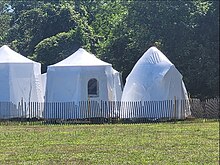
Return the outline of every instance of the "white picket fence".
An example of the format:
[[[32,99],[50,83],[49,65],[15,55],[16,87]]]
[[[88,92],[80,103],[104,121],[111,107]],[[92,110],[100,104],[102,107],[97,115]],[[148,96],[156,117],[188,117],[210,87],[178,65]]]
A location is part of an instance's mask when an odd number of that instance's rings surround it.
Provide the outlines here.
[[[21,101],[22,102],[17,103],[17,104],[10,102],[0,102],[0,119],[4,119],[19,118],[40,118],[44,117],[42,115],[44,107],[44,103],[30,102],[29,103]]]
[[[219,98],[209,99],[203,101],[198,100],[200,99],[180,100],[153,101],[137,102],[131,102],[109,101],[81,101],[76,103],[74,102],[57,102],[45,103],[31,102],[27,103],[22,101],[17,104],[15,104],[8,102],[0,102],[0,119],[32,119],[55,120],[75,120],[94,119],[98,118],[109,119],[133,119],[131,120],[142,119],[154,120],[161,119],[167,120],[176,119],[184,119],[187,117],[218,119],[219,119]]]
[[[182,100],[151,101],[139,102],[130,102],[108,101],[81,101],[76,103],[74,102],[59,102],[43,103],[31,102],[27,103],[22,101],[17,104],[15,104],[8,102],[0,102],[0,119],[29,119],[58,120],[78,120],[99,118],[108,119],[133,119],[131,120],[140,119],[147,119],[152,120],[163,119],[167,120],[176,119],[184,119],[190,116],[197,118],[212,118],[219,119],[219,98],[204,100],[203,102],[198,99]]]

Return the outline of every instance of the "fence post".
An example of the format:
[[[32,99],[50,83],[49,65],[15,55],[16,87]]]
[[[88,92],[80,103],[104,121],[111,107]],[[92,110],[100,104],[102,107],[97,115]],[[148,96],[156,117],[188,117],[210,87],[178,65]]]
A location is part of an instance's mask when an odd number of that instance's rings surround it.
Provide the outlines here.
[[[27,115],[26,117],[27,113],[25,108],[24,110],[23,100],[23,96],[21,99],[21,109],[23,113],[24,111],[24,118],[27,118]],[[23,117],[23,116],[22,115],[22,117]]]
[[[90,96],[88,96],[88,113],[89,123],[91,120],[91,113],[90,100]]]
[[[174,96],[174,122],[176,122],[176,96]]]
[[[203,121],[206,121],[207,116],[206,113],[206,108],[205,103],[206,105],[206,99],[205,101],[201,101],[202,106],[203,110]]]

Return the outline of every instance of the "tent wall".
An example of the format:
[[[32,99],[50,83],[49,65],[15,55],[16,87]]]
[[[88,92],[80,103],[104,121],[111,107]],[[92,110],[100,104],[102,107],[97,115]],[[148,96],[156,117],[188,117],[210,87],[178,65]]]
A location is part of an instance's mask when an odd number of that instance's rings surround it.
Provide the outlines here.
[[[107,76],[109,68],[105,66],[94,67],[92,66],[87,66],[79,67],[73,66],[75,67],[52,67],[48,69],[47,76],[46,97],[46,102],[70,102],[75,101],[73,102],[84,101],[90,99],[94,100],[95,101],[99,101],[100,99],[107,100],[109,99],[108,91],[108,87],[107,84],[112,85],[112,83],[111,82],[107,83],[108,82],[108,78]],[[98,80],[99,92],[99,96],[97,97],[93,97],[89,98],[88,95],[88,81],[93,78],[94,78]]]
[[[114,99],[111,99],[117,101],[121,101],[122,93],[122,84],[120,74],[121,73],[118,72],[114,73],[113,78],[114,82],[113,87]]]
[[[30,63],[31,64],[8,64],[9,66],[9,74],[10,94],[10,100],[7,100],[16,103],[17,103],[22,100],[26,102],[42,102],[43,100],[42,92],[41,79],[40,75],[37,75],[35,74],[36,67],[32,66],[34,65]],[[38,70],[41,68],[39,66]],[[38,73],[39,71],[36,71]]]
[[[47,78],[47,74],[45,73],[43,74],[41,74],[41,79],[42,83],[41,81],[42,87],[43,98],[45,99],[46,83]]]
[[[0,110],[0,118],[9,118],[24,117],[28,115],[23,112],[21,114],[21,110],[19,110],[18,106],[19,102],[25,102],[27,103],[32,102],[36,102],[40,103],[43,102],[42,87],[41,81],[41,77],[38,73],[40,72],[40,64],[26,63],[23,64],[19,63],[0,63],[0,101],[1,105]],[[29,108],[28,106],[25,108]]]
[[[188,99],[188,98],[186,90],[182,89],[184,88],[182,85],[183,81],[182,80],[182,76],[179,72],[175,67],[174,65],[173,65],[166,74],[163,79],[163,84],[162,88],[164,92],[162,92],[166,95],[163,97],[168,98],[168,100],[174,99],[175,96],[175,99],[181,100],[185,99],[184,100]]]
[[[0,102],[5,102],[10,100],[10,93],[9,88],[10,90],[9,77],[9,68],[8,70],[9,66],[6,64],[0,64]]]

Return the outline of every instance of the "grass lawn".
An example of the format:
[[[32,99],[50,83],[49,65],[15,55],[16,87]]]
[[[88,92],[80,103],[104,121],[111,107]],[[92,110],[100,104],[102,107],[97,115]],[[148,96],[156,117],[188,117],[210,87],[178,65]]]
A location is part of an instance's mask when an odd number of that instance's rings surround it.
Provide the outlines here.
[[[100,165],[105,164],[120,165],[122,164],[127,165],[156,164],[154,165],[164,164],[219,164],[219,122],[184,122],[174,123],[146,124],[129,124],[83,125],[27,125],[9,124],[0,125],[0,164],[74,164],[95,164]]]

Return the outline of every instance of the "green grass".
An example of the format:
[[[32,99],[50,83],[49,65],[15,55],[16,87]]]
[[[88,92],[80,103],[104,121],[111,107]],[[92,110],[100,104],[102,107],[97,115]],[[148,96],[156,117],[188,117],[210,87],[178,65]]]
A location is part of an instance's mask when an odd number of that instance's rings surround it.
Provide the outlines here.
[[[0,125],[0,164],[84,164],[110,164],[115,165],[120,164],[129,165],[154,164],[158,165],[173,164],[219,164],[219,122],[195,122],[191,123],[183,122],[176,123],[144,124],[130,124],[94,125],[17,125],[9,124]]]

